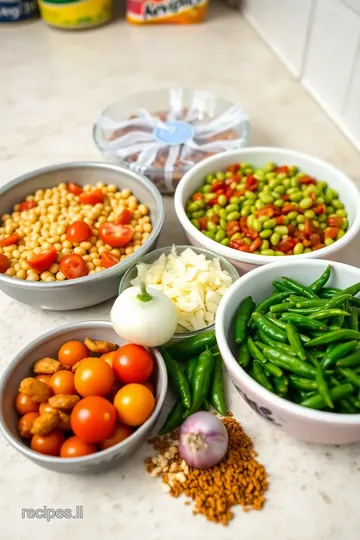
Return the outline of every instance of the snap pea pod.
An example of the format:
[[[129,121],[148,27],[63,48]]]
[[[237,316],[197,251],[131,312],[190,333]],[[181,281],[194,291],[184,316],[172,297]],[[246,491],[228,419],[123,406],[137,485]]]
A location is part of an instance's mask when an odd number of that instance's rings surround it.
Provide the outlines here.
[[[325,286],[329,279],[331,275],[331,267],[332,266],[328,265],[322,275],[308,287],[316,293],[318,292]]]
[[[276,304],[270,307],[270,311],[273,313],[281,313],[290,310],[290,309],[295,307],[295,304],[290,302],[285,302],[287,303]]]
[[[262,350],[267,346],[269,346],[272,348],[278,349],[284,352],[293,356],[296,356],[296,354],[289,345],[286,344],[281,342],[277,342],[273,340],[268,336],[259,330],[257,333],[257,338],[261,340],[261,341],[256,340],[256,346]]]
[[[291,294],[291,290],[287,287],[286,286],[284,283],[274,280],[272,283],[273,287],[279,292],[287,292]]]
[[[324,400],[326,405],[331,408],[334,408],[334,404],[330,393],[328,385],[325,379],[321,364],[320,363],[317,367],[316,372],[316,381],[318,389],[319,394],[321,395]]]
[[[212,405],[221,415],[225,416],[227,413],[224,384],[223,375],[223,362],[221,356],[217,355],[214,359],[214,364],[209,394],[209,399]]]
[[[247,334],[247,326],[250,318],[255,308],[255,304],[253,301],[251,296],[248,296],[241,302],[238,311],[235,322],[235,342],[239,344],[245,341]]]
[[[282,397],[283,397],[287,394],[288,390],[288,379],[284,376],[280,377],[276,377],[274,376],[272,380],[277,394]]]
[[[240,366],[244,368],[245,368],[249,365],[251,358],[250,352],[249,351],[247,342],[244,342],[239,346],[237,360]]]
[[[332,309],[325,309],[314,313],[309,315],[310,320],[311,319],[318,320],[327,319],[332,317],[343,316],[350,316],[350,313],[347,312],[341,309],[338,309],[334,308]]]
[[[293,387],[300,390],[310,391],[314,390],[318,390],[317,384],[315,380],[312,380],[304,378],[294,375],[289,375],[289,384]]]
[[[316,331],[323,331],[327,330],[327,326],[323,323],[310,318],[310,317],[294,314],[296,313],[287,313],[282,315],[282,321],[287,322],[291,322],[297,326],[303,328],[307,328]]]
[[[339,343],[334,343],[328,346],[324,356],[322,360],[322,365],[324,369],[328,368],[332,365],[338,360],[345,357],[347,355],[352,352],[357,348],[358,344],[357,340],[354,340],[343,343],[341,342]]]
[[[288,340],[292,349],[300,359],[301,360],[306,361],[307,356],[302,344],[300,338],[299,334],[295,326],[290,322],[288,322],[286,326],[287,326],[287,334]]]
[[[349,328],[353,330],[358,331],[359,327],[358,316],[358,312],[356,308],[352,306],[350,309],[350,316],[348,324],[349,324]]]
[[[216,345],[216,339],[214,331],[208,331],[199,335],[190,337],[185,339],[166,348],[168,352],[174,359],[185,360],[193,356],[197,356],[199,355],[208,348],[210,348]]]
[[[341,358],[336,362],[336,366],[339,367],[356,367],[360,365],[360,348],[358,349],[357,349],[351,354],[345,357]]]
[[[317,299],[318,297],[314,291],[309,287],[302,285],[291,279],[290,278],[282,277],[282,283],[286,286],[288,290],[291,290],[300,295],[310,299]]]
[[[170,411],[162,427],[159,432],[160,435],[164,435],[174,430],[180,426],[183,422],[183,417],[186,409],[180,401],[176,401],[174,405]]]
[[[252,318],[258,329],[261,330],[275,341],[287,342],[287,337],[286,333],[278,328],[268,319],[259,313],[253,312]]]
[[[320,363],[316,356],[311,351],[307,350],[306,352],[307,356],[307,358],[312,365],[313,365],[316,369],[319,363]]]
[[[337,294],[339,295],[341,294],[345,295],[348,294],[352,296],[356,296],[360,291],[360,282],[358,282],[347,288],[341,291],[342,292]]]
[[[354,392],[354,387],[351,383],[347,383],[335,387],[330,389],[330,395],[333,402],[338,401]],[[304,400],[300,404],[305,407],[316,409],[322,409],[326,407],[326,403],[322,395],[321,396],[319,393]]]
[[[305,377],[311,378],[315,378],[316,374],[316,370],[311,366],[303,362],[295,357],[288,355],[278,350],[268,347],[263,350],[264,356],[271,362],[280,367],[289,371]]]
[[[271,317],[271,315],[269,314],[265,316],[272,322],[281,329],[286,331],[286,323],[278,319]],[[309,337],[299,333],[301,341],[304,343],[305,343],[311,340],[310,339]]]
[[[327,299],[331,298],[341,291],[341,289],[335,288],[324,287],[324,288],[320,290],[318,294],[321,299]]]
[[[171,356],[166,349],[160,347],[160,351],[163,357],[169,377],[171,383],[176,394],[185,408],[189,409],[191,405],[191,395],[189,385],[187,380],[178,363]]]
[[[352,296],[349,300],[350,304],[355,307],[360,308],[360,299],[354,296]]]
[[[309,308],[291,308],[287,311],[289,311],[289,313],[294,313],[300,315],[306,316],[311,315],[319,311],[319,307],[311,307]]]
[[[341,307],[343,304],[351,299],[351,295],[347,294],[340,294],[335,296],[331,299],[325,304],[324,309],[327,309]]]
[[[337,330],[325,333],[305,343],[305,348],[310,347],[316,347],[322,345],[327,345],[334,342],[341,341],[345,341],[353,339],[360,340],[360,332],[348,329],[344,329],[340,330]]]
[[[347,381],[351,383],[358,388],[360,388],[360,376],[353,371],[352,369],[348,368],[339,368],[338,372],[339,371]]]
[[[285,299],[291,294],[290,291],[284,291],[282,292],[273,294],[256,306],[256,312],[263,314],[269,311],[270,307],[274,305],[279,303]]]
[[[265,374],[259,362],[255,361],[254,360],[253,367],[253,371],[254,379],[260,384],[268,390],[273,392],[273,388],[269,380]]]
[[[196,364],[192,379],[192,387],[193,393],[191,405],[187,415],[190,415],[199,410],[207,396],[209,391],[214,363],[214,357],[209,349],[200,354],[197,364]]]
[[[263,347],[263,345],[266,347],[266,345],[260,343],[261,342],[255,341],[251,346],[249,342],[249,349],[254,359],[258,361],[262,366],[264,370],[267,374],[272,375],[278,377],[282,377],[283,373],[281,369],[277,366],[268,362],[264,355],[262,354],[261,350]],[[260,347],[257,346],[260,344]]]

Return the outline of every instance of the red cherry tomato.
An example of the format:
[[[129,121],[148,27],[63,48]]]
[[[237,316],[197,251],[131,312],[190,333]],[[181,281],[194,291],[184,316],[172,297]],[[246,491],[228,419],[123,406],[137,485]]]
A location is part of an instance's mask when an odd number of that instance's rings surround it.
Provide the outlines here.
[[[115,223],[109,222],[105,222],[100,224],[99,231],[99,237],[107,244],[115,248],[124,246],[129,243],[133,236],[134,232],[130,226],[126,225],[119,225]]]
[[[82,360],[75,373],[74,383],[77,393],[84,397],[91,396],[106,396],[111,390],[114,383],[114,374],[110,365],[100,358],[87,358]]]
[[[114,265],[118,264],[120,262],[119,258],[110,252],[106,251],[102,253],[101,258],[101,266],[105,268],[109,268]]]
[[[131,344],[126,344],[118,349],[115,353],[113,359],[113,368],[115,373],[120,380],[127,384],[132,383],[143,383],[149,378],[153,370],[153,360],[149,352],[142,346]]]
[[[89,443],[98,443],[110,437],[114,432],[116,424],[116,411],[114,406],[104,398],[99,396],[88,396],[76,404],[71,414],[71,427],[76,436],[82,440]]]
[[[6,271],[10,266],[10,262],[7,256],[3,254],[0,254],[0,273],[5,273]]]
[[[65,343],[61,346],[58,352],[58,360],[64,365],[71,367],[85,358],[89,357],[89,353],[88,349],[83,342],[74,340]]]
[[[57,259],[57,250],[52,246],[44,251],[27,260],[29,266],[35,271],[39,273],[46,271]]]
[[[72,436],[67,439],[62,445],[60,451],[60,457],[66,458],[70,458],[79,457],[92,454],[96,452],[97,448],[95,444],[89,443],[82,440],[76,436]]]
[[[71,242],[80,242],[85,241],[92,236],[92,231],[89,225],[84,221],[76,221],[71,223],[68,228],[66,234],[66,239]]]
[[[30,200],[28,201],[24,201],[20,203],[19,207],[19,211],[21,212],[29,210],[37,206],[37,204],[34,200]]]
[[[19,239],[19,235],[16,233],[14,233],[0,240],[0,247],[3,247],[15,244],[17,243]]]
[[[94,191],[88,192],[82,192],[79,196],[80,202],[84,204],[87,204],[94,205],[98,203],[102,203],[104,200],[104,195],[101,189],[99,189]]]
[[[88,274],[88,269],[86,264],[84,260],[80,255],[74,253],[69,255],[68,255],[63,258],[60,263],[60,269],[67,279],[73,279],[77,278],[82,277]]]
[[[125,208],[120,214],[116,221],[117,224],[126,225],[130,223],[132,219],[133,213],[130,209]]]
[[[80,195],[83,191],[82,187],[78,186],[78,185],[72,182],[69,182],[67,186],[68,191],[73,194],[76,195]]]
[[[31,449],[37,452],[48,455],[55,456],[59,456],[61,447],[64,441],[65,437],[63,432],[59,429],[55,429],[50,433],[46,435],[33,435],[31,442]]]

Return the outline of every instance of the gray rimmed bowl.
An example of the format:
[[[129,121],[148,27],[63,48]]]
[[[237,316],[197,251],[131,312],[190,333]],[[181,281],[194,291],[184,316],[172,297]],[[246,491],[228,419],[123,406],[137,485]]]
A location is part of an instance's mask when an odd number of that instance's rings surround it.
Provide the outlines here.
[[[14,407],[14,403],[19,385],[22,379],[33,374],[31,369],[34,362],[38,359],[45,356],[56,357],[56,353],[62,344],[69,340],[83,340],[87,337],[113,342],[122,345],[125,341],[117,336],[110,322],[94,320],[74,323],[57,328],[44,334],[33,341],[18,354],[7,367],[2,377],[0,385],[0,428],[5,438],[15,449],[38,465],[53,471],[64,473],[94,473],[112,468],[132,454],[147,439],[159,416],[166,395],[168,382],[166,368],[160,352],[156,349],[150,349],[154,362],[154,372],[152,376],[155,387],[155,408],[148,420],[129,437],[111,448],[87,456],[76,458],[64,458],[48,456],[35,452],[22,440],[17,432],[17,424],[19,417]]]
[[[21,280],[0,274],[0,289],[9,296],[20,302],[44,309],[55,310],[70,310],[83,308],[98,304],[117,295],[120,276],[144,255],[155,248],[164,222],[164,211],[162,199],[160,193],[154,185],[144,177],[136,173],[117,166],[94,162],[75,162],[55,165],[30,172],[11,181],[0,189],[0,214],[9,212],[13,206],[38,189],[51,188],[62,182],[74,182],[80,185],[95,184],[100,181],[109,184],[116,184],[120,189],[129,188],[138,199],[149,207],[153,229],[147,241],[135,252],[117,265],[98,273],[76,279],[46,283]]]

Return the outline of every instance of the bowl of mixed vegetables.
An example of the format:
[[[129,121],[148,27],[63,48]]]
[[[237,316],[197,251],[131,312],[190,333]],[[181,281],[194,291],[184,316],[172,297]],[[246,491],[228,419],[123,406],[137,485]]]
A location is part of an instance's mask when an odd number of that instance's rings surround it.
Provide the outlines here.
[[[340,263],[320,260],[299,260],[294,258],[256,269],[242,277],[228,290],[219,306],[215,325],[218,345],[226,366],[239,393],[256,413],[291,436],[310,442],[329,444],[345,444],[360,441],[360,334],[359,330],[360,286],[360,269]]]
[[[257,266],[277,261],[279,257],[296,255],[299,259],[320,258],[339,259],[339,252],[356,236],[360,228],[360,195],[358,189],[348,177],[330,164],[311,156],[286,149],[254,147],[224,153],[208,158],[191,169],[180,182],[174,198],[176,212],[191,244],[211,250],[229,259],[242,271],[249,271]]]

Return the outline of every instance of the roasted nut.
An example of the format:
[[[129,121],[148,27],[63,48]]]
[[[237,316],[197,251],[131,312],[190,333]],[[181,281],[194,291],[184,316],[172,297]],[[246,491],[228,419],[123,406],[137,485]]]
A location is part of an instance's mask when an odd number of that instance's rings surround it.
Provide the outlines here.
[[[38,374],[52,374],[59,370],[63,368],[61,363],[57,360],[49,357],[45,357],[36,361],[33,367],[33,371]],[[66,366],[64,368],[68,369]]]
[[[75,372],[79,366],[83,361],[84,360],[80,360],[80,361],[73,365],[71,369],[72,369],[73,372]]]
[[[118,345],[105,341],[96,340],[92,340],[89,338],[84,339],[84,343],[89,350],[90,351],[96,353],[103,354],[105,353],[114,351],[118,349]]]
[[[51,391],[47,384],[40,380],[30,377],[29,377],[22,380],[19,387],[18,391],[30,397],[33,401],[42,403],[48,401],[51,394]]]
[[[41,415],[35,419],[33,425],[31,429],[31,434],[45,435],[49,433],[55,429],[58,425],[59,421],[59,417],[57,411],[50,412],[46,412]]]
[[[61,410],[57,410],[58,416],[59,416],[59,420],[58,427],[61,429],[65,430],[69,430],[71,429],[70,418],[70,414],[67,413]]]
[[[55,409],[58,409],[71,410],[80,400],[79,396],[75,395],[67,394],[58,394],[49,398],[49,405]]]

